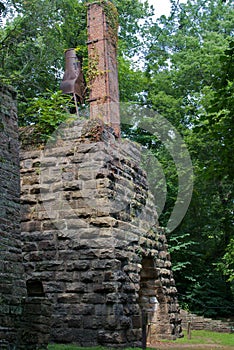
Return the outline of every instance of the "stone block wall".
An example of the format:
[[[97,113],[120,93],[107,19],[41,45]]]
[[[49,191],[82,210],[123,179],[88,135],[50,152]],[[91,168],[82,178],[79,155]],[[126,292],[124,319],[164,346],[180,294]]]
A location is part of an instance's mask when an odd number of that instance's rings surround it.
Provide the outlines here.
[[[35,296],[28,296],[23,303],[23,311],[22,316],[20,322],[19,339],[19,343],[16,349],[19,350],[46,350],[49,342],[50,333],[51,317],[51,311],[52,306],[50,301],[44,297]]]
[[[12,89],[4,86],[0,86],[0,194],[0,349],[3,350],[26,350],[47,349],[50,320],[48,302],[43,298],[37,299],[27,296],[26,280],[22,260],[22,252],[20,226],[20,178],[19,155],[18,130],[17,120],[16,95]]]
[[[42,286],[43,291],[53,304],[51,336],[52,341],[60,343],[75,343],[83,346],[102,345],[119,347],[130,346],[140,346],[142,338],[142,309],[147,311],[148,344],[159,338],[175,338],[181,334],[175,283],[172,276],[170,258],[167,250],[166,239],[159,229],[153,199],[148,189],[146,175],[140,167],[140,147],[130,142],[116,140],[112,133],[99,121],[78,121],[61,128],[48,144],[33,150],[22,150],[21,155],[23,257],[27,280]]]
[[[0,349],[12,349],[17,340],[17,331],[19,326],[20,315],[22,314],[22,298],[26,296],[26,288],[23,271],[20,235],[20,187],[19,158],[17,114],[15,99],[16,95],[12,89],[0,85]]]
[[[234,331],[234,321],[230,319],[223,320],[213,319],[197,315],[197,314],[186,312],[188,311],[182,310],[181,311],[181,316],[183,329],[187,330],[189,326],[191,330],[206,330],[214,332],[227,333],[233,333]]]

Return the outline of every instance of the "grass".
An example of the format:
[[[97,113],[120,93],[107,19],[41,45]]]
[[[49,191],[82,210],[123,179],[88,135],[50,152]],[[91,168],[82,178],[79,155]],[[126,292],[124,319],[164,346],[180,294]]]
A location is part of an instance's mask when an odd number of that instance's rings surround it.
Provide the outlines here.
[[[75,345],[71,345],[55,344],[51,344],[48,346],[48,350],[110,350],[110,348],[100,347],[80,347]],[[123,350],[143,350],[140,348],[126,348]],[[113,349],[111,350],[115,350],[117,349]]]
[[[200,345],[207,344],[216,344],[226,346],[231,346],[231,344],[234,348],[234,334],[224,333],[215,332],[200,330],[194,331],[196,330],[192,330],[191,337],[191,339],[188,339],[186,332],[183,333],[185,334],[184,338],[177,339],[174,343],[181,344],[202,344]]]
[[[177,339],[176,341],[165,341],[167,340],[161,342],[162,344],[167,343],[171,343],[172,347],[168,347],[172,350],[180,349],[180,344],[182,345],[184,350],[192,348],[189,347],[195,345],[199,346],[200,345],[199,349],[202,349],[202,346],[206,346],[203,348],[207,350],[212,349],[212,344],[216,346],[218,345],[221,347],[216,349],[222,349],[222,346],[225,346],[225,349],[234,349],[234,334],[220,333],[216,332],[204,331],[192,331],[192,338],[188,340],[186,332],[183,333],[185,334],[184,338]],[[80,347],[73,345],[64,345],[52,344],[48,346],[48,350],[105,350],[108,348],[100,347]],[[162,346],[162,349],[166,350],[165,345]],[[158,345],[157,348],[161,348]],[[134,350],[140,350],[135,348]],[[128,348],[127,350],[132,350]],[[211,347],[208,347],[209,344]],[[184,346],[187,345],[186,348]]]
[[[101,347],[80,347],[75,345],[71,345],[55,344],[51,344],[48,346],[48,350],[105,350],[105,348]]]

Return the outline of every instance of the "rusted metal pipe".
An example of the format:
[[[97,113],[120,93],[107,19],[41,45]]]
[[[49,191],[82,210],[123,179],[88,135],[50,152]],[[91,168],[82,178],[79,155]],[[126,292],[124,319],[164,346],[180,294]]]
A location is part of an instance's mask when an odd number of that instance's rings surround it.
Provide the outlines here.
[[[65,51],[65,71],[62,82],[61,81],[60,87],[63,93],[68,94],[72,94],[77,96],[77,100],[76,101],[80,104],[84,103],[85,89],[86,89],[85,84],[84,77],[82,71],[82,67],[81,62],[78,58],[76,54],[75,49],[72,48]]]

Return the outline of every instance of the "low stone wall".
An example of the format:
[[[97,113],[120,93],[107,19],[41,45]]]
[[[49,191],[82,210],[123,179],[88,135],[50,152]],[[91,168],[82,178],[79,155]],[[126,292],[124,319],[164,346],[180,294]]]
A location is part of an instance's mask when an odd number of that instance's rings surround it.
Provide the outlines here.
[[[226,321],[216,320],[197,315],[192,313],[188,313],[187,311],[181,310],[182,326],[185,331],[188,327],[188,323],[190,324],[191,330],[205,330],[217,332],[228,333],[233,333],[234,331],[234,322],[232,321]]]
[[[97,121],[78,121],[60,129],[48,144],[29,151],[27,147],[21,152],[22,210],[22,226],[24,263],[27,279],[41,284],[45,294],[53,303],[51,337],[52,341],[60,343],[74,343],[84,346],[88,346],[100,344],[113,347],[140,346],[142,338],[142,309],[146,310],[147,316],[148,343],[161,338],[175,339],[181,333],[176,294],[175,282],[172,275],[170,257],[167,251],[166,237],[159,229],[153,198],[148,189],[146,175],[139,166],[140,162],[140,147],[130,142],[116,140],[110,130]]]

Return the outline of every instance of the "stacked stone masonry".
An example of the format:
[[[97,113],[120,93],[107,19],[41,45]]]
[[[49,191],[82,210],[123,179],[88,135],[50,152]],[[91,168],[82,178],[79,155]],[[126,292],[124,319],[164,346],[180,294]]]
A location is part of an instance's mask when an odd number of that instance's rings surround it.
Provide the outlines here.
[[[149,344],[160,338],[174,339],[179,336],[181,331],[176,294],[175,282],[172,275],[170,257],[167,250],[166,238],[159,228],[153,198],[149,191],[146,176],[140,167],[141,150],[139,146],[131,142],[116,140],[112,132],[99,121],[76,121],[61,127],[48,143],[32,150],[25,145],[21,152],[21,185],[23,258],[27,281],[40,285],[43,291],[53,305],[52,316],[51,341],[61,343],[74,343],[84,346],[88,346],[100,344],[113,347],[140,346],[142,338],[142,309],[148,314],[147,328]]]
[[[1,86],[0,91],[1,112],[0,117],[0,192],[0,233],[1,237],[0,246],[0,290],[1,294],[0,299],[0,347],[6,349],[14,343],[14,340],[17,336],[18,321],[22,312],[22,307],[21,303],[22,297],[26,296],[26,288],[23,274],[20,235],[20,200],[19,177],[19,154],[17,129],[17,117],[15,101],[15,92],[8,88]]]
[[[76,122],[59,131],[54,142],[39,146],[33,150],[22,150],[22,234],[20,234],[19,169],[15,93],[9,88],[1,87],[1,112],[0,129],[1,135],[0,154],[1,180],[0,184],[1,196],[0,202],[1,210],[0,226],[1,234],[0,267],[1,284],[0,349],[46,349],[49,339],[58,342],[72,342],[82,345],[93,345],[100,344],[112,346],[140,345],[142,338],[142,310],[148,314],[147,326],[148,342],[152,343],[159,338],[174,338],[180,334],[175,284],[170,269],[170,259],[164,234],[159,230],[152,196],[149,192],[145,173],[140,168],[140,148],[135,144],[124,141],[117,141],[110,130],[97,121],[85,122]],[[50,332],[51,320],[52,313],[52,327]],[[23,253],[21,246],[23,241]]]
[[[44,297],[39,301],[31,298],[27,296],[26,281],[22,261],[22,254],[20,228],[20,179],[19,156],[17,113],[15,100],[16,96],[15,92],[10,88],[0,86],[0,157],[0,350],[20,349],[25,350],[29,349],[33,350],[45,348],[48,342],[50,316],[46,311],[46,316],[43,320],[43,326],[40,322],[40,318],[43,313]],[[33,340],[34,334],[32,329],[36,329],[37,335],[37,340],[33,346]],[[43,327],[47,327],[46,331],[41,332]],[[34,316],[38,314],[39,318]],[[27,333],[27,337],[23,336]]]
[[[187,329],[189,324],[192,331],[193,330],[206,330],[215,332],[226,333],[233,333],[234,331],[234,324],[233,320],[229,319],[223,320],[216,320],[209,318],[190,313],[184,310],[181,310],[181,314],[182,324],[183,329]]]

